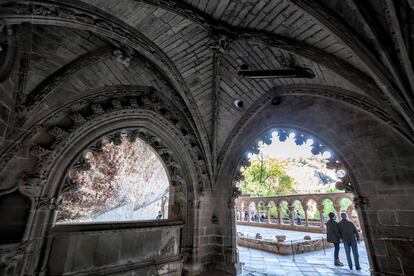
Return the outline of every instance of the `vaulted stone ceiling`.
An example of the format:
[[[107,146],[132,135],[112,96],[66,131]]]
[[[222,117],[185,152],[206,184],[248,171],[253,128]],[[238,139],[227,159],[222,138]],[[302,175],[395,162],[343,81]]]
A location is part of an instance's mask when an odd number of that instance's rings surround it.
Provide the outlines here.
[[[347,102],[357,108],[361,108],[393,126],[407,137],[413,137],[414,123],[414,101],[413,93],[414,79],[412,63],[412,42],[401,32],[412,20],[413,12],[404,10],[409,16],[400,22],[396,15],[402,5],[395,6],[389,1],[343,1],[267,0],[255,1],[241,0],[183,1],[125,0],[116,1],[90,0],[61,2],[49,0],[30,3],[23,1],[2,1],[2,18],[6,25],[27,22],[18,26],[19,62],[8,79],[0,84],[0,88],[5,95],[3,102],[8,124],[13,123],[14,111],[30,114],[45,114],[62,104],[91,90],[108,86],[131,85],[152,86],[159,90],[177,89],[190,112],[202,140],[206,154],[213,153],[213,157],[221,151],[232,132],[237,131],[241,121],[258,108],[257,103],[268,97],[289,94],[299,95],[306,94]],[[241,77],[237,73],[243,63],[254,69],[273,69],[284,65],[292,57],[296,65],[312,69],[315,75],[314,79],[273,79],[253,80]],[[127,67],[116,61],[112,51],[119,48],[134,57]],[[155,66],[166,82],[162,83],[149,69]],[[235,99],[243,100],[244,105],[241,110],[232,106]],[[34,117],[26,116],[25,125],[29,127]],[[94,15],[89,23],[88,12]]]

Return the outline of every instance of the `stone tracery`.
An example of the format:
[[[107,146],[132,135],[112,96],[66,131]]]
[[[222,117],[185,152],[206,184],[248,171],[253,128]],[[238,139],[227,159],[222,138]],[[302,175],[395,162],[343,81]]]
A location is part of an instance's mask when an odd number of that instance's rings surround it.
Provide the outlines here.
[[[314,155],[324,154],[326,152],[330,153],[328,159],[327,157],[326,165],[328,169],[332,169],[342,174],[338,176],[340,180],[336,185],[338,189],[344,190],[348,192],[356,193],[356,192],[350,181],[350,178],[343,163],[339,160],[337,155],[328,147],[313,136],[294,129],[286,128],[273,128],[267,131],[255,140],[245,152],[240,161],[234,176],[233,179],[234,191],[232,194],[232,199],[234,199],[241,193],[237,192],[237,183],[245,178],[244,177],[240,169],[250,166],[249,155],[252,154],[258,154],[260,150],[260,142],[269,146],[272,142],[272,137],[275,132],[277,137],[282,142],[286,141],[288,136],[293,135],[296,145],[302,145],[312,140],[311,148],[312,146],[311,153]]]

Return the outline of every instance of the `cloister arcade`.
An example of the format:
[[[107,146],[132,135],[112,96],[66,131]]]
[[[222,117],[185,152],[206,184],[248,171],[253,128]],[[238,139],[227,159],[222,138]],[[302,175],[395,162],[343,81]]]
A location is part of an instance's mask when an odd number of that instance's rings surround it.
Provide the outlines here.
[[[345,212],[359,227],[359,222],[357,218],[355,207],[351,204],[347,204],[347,209],[341,209],[341,202],[344,200],[352,201],[355,197],[350,193],[322,193],[320,194],[299,194],[265,197],[261,197],[241,196],[235,200],[235,211],[237,224],[246,225],[254,225],[261,224],[261,226],[277,228],[294,229],[304,229],[316,232],[325,232],[325,223],[328,214],[324,213],[324,206],[331,200],[338,220],[340,213]],[[312,207],[316,207],[316,211],[319,215],[319,219],[315,219],[309,215]],[[295,221],[297,218],[297,211],[303,220],[303,224],[298,225]],[[273,206],[277,211],[276,215],[270,214],[270,210]]]

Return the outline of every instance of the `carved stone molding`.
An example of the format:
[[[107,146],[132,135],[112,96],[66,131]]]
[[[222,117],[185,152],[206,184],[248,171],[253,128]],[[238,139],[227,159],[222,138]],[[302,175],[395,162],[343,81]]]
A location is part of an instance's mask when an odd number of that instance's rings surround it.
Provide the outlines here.
[[[41,145],[33,144],[30,140],[34,133],[41,130],[32,128],[27,135],[22,135],[23,141],[18,141],[3,154],[6,159],[2,159],[3,168],[12,157],[27,143],[32,143],[31,150],[32,155],[38,159],[37,163],[37,167],[41,168],[39,172],[47,172],[53,161],[58,155],[59,150],[69,144],[71,139],[89,128],[94,126],[95,122],[122,115],[147,114],[150,112],[156,112],[165,123],[170,124],[175,127],[173,130],[188,149],[196,169],[199,186],[199,190],[203,190],[209,180],[204,174],[207,170],[203,152],[200,145],[197,142],[196,134],[192,132],[191,128],[187,127],[187,121],[180,112],[170,103],[164,103],[155,91],[152,92],[151,97],[146,97],[147,90],[136,90],[132,87],[117,89],[118,98],[113,98],[114,92],[110,89],[106,92],[100,92],[67,104],[73,106],[80,102],[86,102],[89,104],[83,105],[78,105],[94,111],[89,116],[81,115],[85,120],[76,120],[76,123],[72,120],[74,124],[63,129],[52,124],[48,123],[62,116],[61,114],[66,112],[66,106],[50,114],[40,125],[48,125],[48,133],[55,138],[53,143],[49,145]],[[160,150],[160,155],[164,162],[169,165],[172,173],[177,174],[180,169],[176,161],[171,160],[171,151],[160,144],[160,140],[154,136],[149,136],[145,129],[131,129],[128,134],[130,138],[139,137],[145,140],[153,147]],[[99,153],[101,145],[98,142],[90,146],[92,152]],[[114,141],[119,141],[121,135],[112,133],[109,137]],[[100,104],[106,100],[113,104],[104,106]],[[87,165],[83,162],[78,163],[80,169],[87,168],[82,165]],[[83,114],[82,110],[77,110],[78,113]]]
[[[94,127],[98,122],[104,122],[118,116],[130,116],[141,115],[159,117],[161,123],[172,130],[184,145],[193,160],[194,167],[199,186],[196,188],[201,194],[210,179],[205,175],[206,165],[201,148],[196,142],[195,134],[191,133],[191,128],[187,127],[185,119],[176,111],[172,108],[168,113],[177,115],[166,118],[162,115],[167,113],[166,107],[174,108],[162,102],[155,92],[149,97],[145,96],[145,91],[139,92],[127,90],[117,92],[119,98],[107,97],[107,104],[99,105],[94,102],[96,95],[91,95],[84,99],[79,99],[87,104],[78,104],[86,110],[99,110],[98,115],[94,112],[89,115],[82,115],[82,119],[74,119],[74,113],[66,113],[65,107],[60,110],[72,118],[73,125],[62,128],[49,123],[61,117],[61,113],[57,111],[46,120],[42,131],[38,129],[37,132],[45,132],[54,137],[49,145],[38,145],[29,139],[20,144],[20,148],[27,143],[31,144],[31,155],[37,159],[34,173],[43,175],[47,177],[56,159],[60,156],[60,152],[73,142],[72,141],[87,130]],[[152,130],[143,127],[137,128],[130,127],[107,134],[94,142],[84,150],[73,165],[75,170],[87,170],[91,167],[84,156],[85,150],[99,155],[102,151],[102,138],[117,144],[121,143],[123,135],[129,139],[139,138],[151,146],[158,154],[164,163],[170,175],[177,196],[184,197],[186,190],[185,182],[181,167],[173,154],[173,150],[168,148],[161,139],[153,134]],[[66,181],[63,189],[66,190],[77,185]],[[97,99],[102,104],[105,93],[99,93]],[[81,110],[78,110],[77,114],[88,114]],[[113,93],[108,93],[108,96],[113,96]],[[42,204],[48,203],[43,199]],[[73,102],[68,105],[75,106]]]

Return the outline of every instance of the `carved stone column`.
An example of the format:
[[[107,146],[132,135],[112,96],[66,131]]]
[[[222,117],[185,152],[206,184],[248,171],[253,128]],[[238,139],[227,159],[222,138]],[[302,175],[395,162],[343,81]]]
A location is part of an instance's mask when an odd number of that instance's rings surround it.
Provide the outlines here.
[[[338,204],[339,205],[335,205],[333,206],[337,214],[336,215],[336,220],[339,221],[340,219],[341,206]]]
[[[291,219],[291,225],[294,226],[295,222],[295,218],[294,207],[292,204],[292,206],[288,206],[289,211]]]
[[[269,207],[265,207],[265,212],[267,219],[266,218],[266,223],[269,224],[271,223],[270,216]]]
[[[305,226],[309,227],[307,226],[309,226],[308,214],[308,210],[306,207],[304,211],[305,213]]]
[[[320,224],[321,222],[320,228],[324,229],[325,228],[324,221],[323,212],[324,206],[322,205],[317,205],[317,208],[319,212],[320,216]]]
[[[278,214],[278,223],[279,225],[283,224],[282,215],[280,205],[277,210]]]
[[[347,214],[349,218],[352,218],[352,213],[354,209],[352,204],[351,204],[346,211]]]

